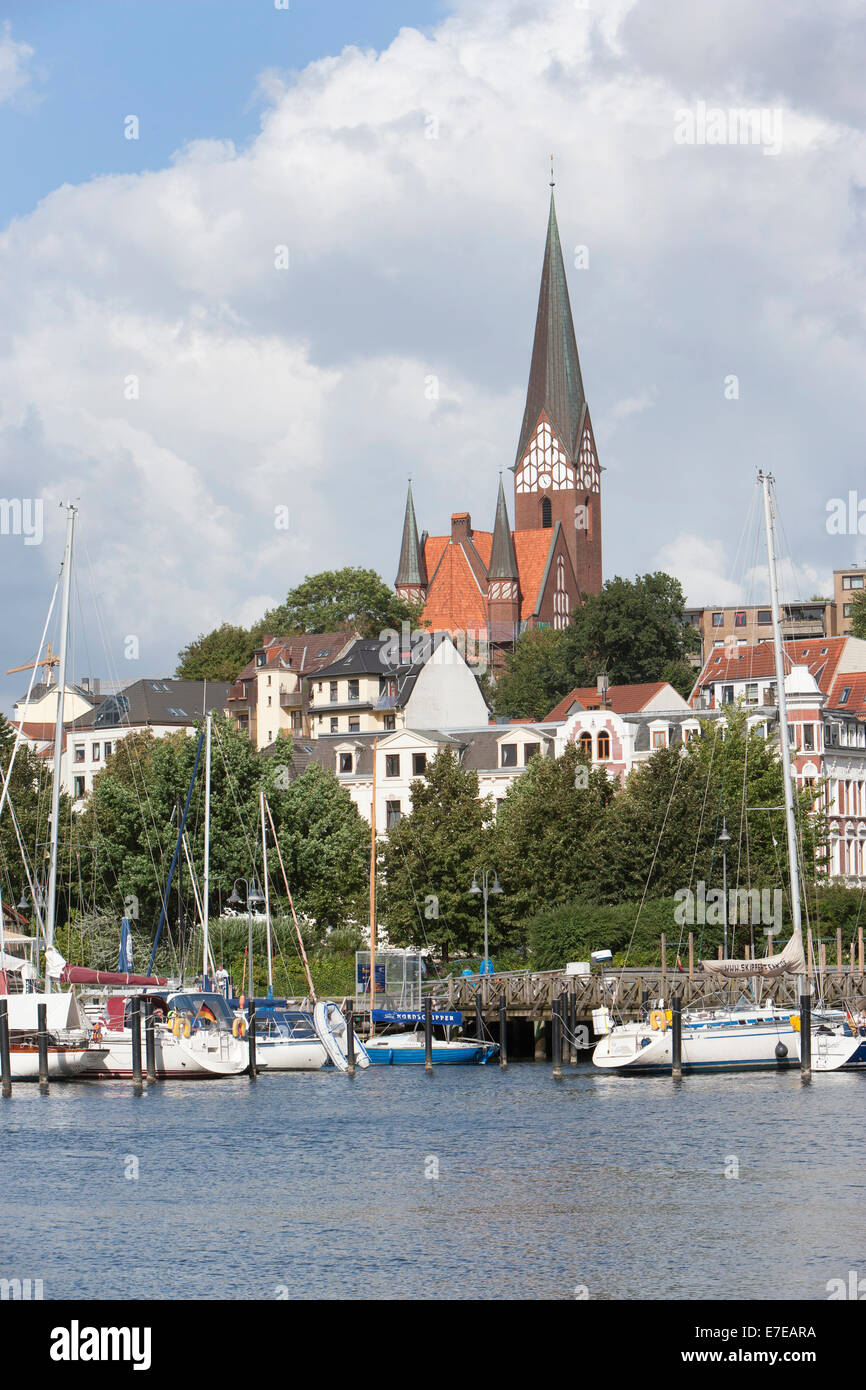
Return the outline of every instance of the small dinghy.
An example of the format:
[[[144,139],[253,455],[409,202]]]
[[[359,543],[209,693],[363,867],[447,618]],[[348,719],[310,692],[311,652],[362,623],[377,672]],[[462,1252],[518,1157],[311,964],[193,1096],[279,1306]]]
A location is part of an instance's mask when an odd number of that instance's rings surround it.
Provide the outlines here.
[[[347,1072],[348,1033],[346,1019],[337,1005],[331,1001],[321,1001],[316,1004],[313,1015],[313,1020],[316,1033],[326,1050],[330,1059],[336,1068],[343,1072]],[[354,1039],[355,1065],[361,1069],[370,1066],[370,1058],[359,1037],[355,1034]]]

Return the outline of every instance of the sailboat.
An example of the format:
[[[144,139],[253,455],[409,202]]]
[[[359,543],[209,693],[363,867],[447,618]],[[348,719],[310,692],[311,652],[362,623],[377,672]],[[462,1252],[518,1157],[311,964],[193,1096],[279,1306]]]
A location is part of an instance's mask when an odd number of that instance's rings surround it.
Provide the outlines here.
[[[104,1051],[92,1037],[89,1026],[73,994],[53,993],[50,976],[46,976],[44,992],[9,992],[9,971],[20,971],[22,986],[26,986],[24,963],[11,953],[7,959],[5,936],[2,949],[4,990],[10,1036],[11,1080],[35,1080],[39,1079],[38,1016],[39,1005],[45,1005],[48,1036],[47,1075],[49,1080],[69,1079],[80,1075],[88,1064],[104,1055]],[[57,696],[52,783],[49,860],[46,917],[42,920],[35,887],[31,882],[35,915],[40,923],[47,955],[52,949],[56,917],[61,769],[74,525],[77,508],[70,503],[67,507],[65,545],[61,573],[62,587]],[[0,795],[0,814],[7,800],[13,815],[10,793],[12,765],[21,735],[20,726]],[[0,924],[4,918],[0,902]]]
[[[800,1064],[800,1015],[795,1007],[756,1004],[745,999],[733,1009],[708,1008],[684,1010],[682,1017],[682,1071],[722,1069],[740,1070]],[[779,954],[761,959],[701,961],[703,971],[729,980],[764,979],[787,975],[804,979],[808,976],[803,944],[798,851],[776,560],[772,475],[760,472],[757,478],[762,488],[770,584],[775,668],[788,861],[791,887],[792,936]],[[594,1012],[594,1030],[601,1035],[592,1055],[593,1064],[604,1070],[647,1072],[670,1069],[673,1060],[671,1014],[661,999],[646,1019],[611,1026],[610,1010],[605,1007]],[[827,1028],[829,1037],[840,1021],[832,1014],[814,1014],[813,1028]]]

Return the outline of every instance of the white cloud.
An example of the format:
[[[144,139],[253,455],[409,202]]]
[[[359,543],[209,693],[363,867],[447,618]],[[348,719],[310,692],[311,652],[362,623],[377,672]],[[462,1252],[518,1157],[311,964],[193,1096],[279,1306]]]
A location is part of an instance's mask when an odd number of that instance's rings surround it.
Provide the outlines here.
[[[0,32],[0,104],[11,102],[20,96],[29,86],[32,80],[30,61],[36,51],[26,43],[14,40],[11,35],[11,27],[9,21],[5,21]]]

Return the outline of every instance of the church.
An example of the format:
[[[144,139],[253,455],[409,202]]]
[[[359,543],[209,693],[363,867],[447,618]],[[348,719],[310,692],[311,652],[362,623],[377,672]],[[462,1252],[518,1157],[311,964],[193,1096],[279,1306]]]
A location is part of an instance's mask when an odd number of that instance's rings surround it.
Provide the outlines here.
[[[535,627],[564,628],[583,596],[602,590],[600,467],[580,366],[551,183],[550,210],[525,408],[514,461],[513,531],[510,522],[506,492],[500,475],[492,531],[475,529],[468,512],[454,512],[449,535],[419,535],[410,482],[395,589],[401,598],[424,602],[422,621],[432,630],[471,634],[473,642],[506,652],[524,630]]]

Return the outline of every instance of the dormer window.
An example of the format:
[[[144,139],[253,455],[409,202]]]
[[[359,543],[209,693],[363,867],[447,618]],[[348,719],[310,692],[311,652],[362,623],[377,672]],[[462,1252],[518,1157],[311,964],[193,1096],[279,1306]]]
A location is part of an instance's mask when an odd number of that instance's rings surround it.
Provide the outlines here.
[[[354,755],[349,752],[342,752],[338,754],[338,767],[339,773],[343,775],[352,774],[354,766]]]
[[[518,764],[516,743],[507,743],[500,746],[501,756],[501,761],[500,765],[503,767],[516,767]]]
[[[851,687],[844,687],[840,695],[838,703],[841,705],[847,703],[851,693]]]

